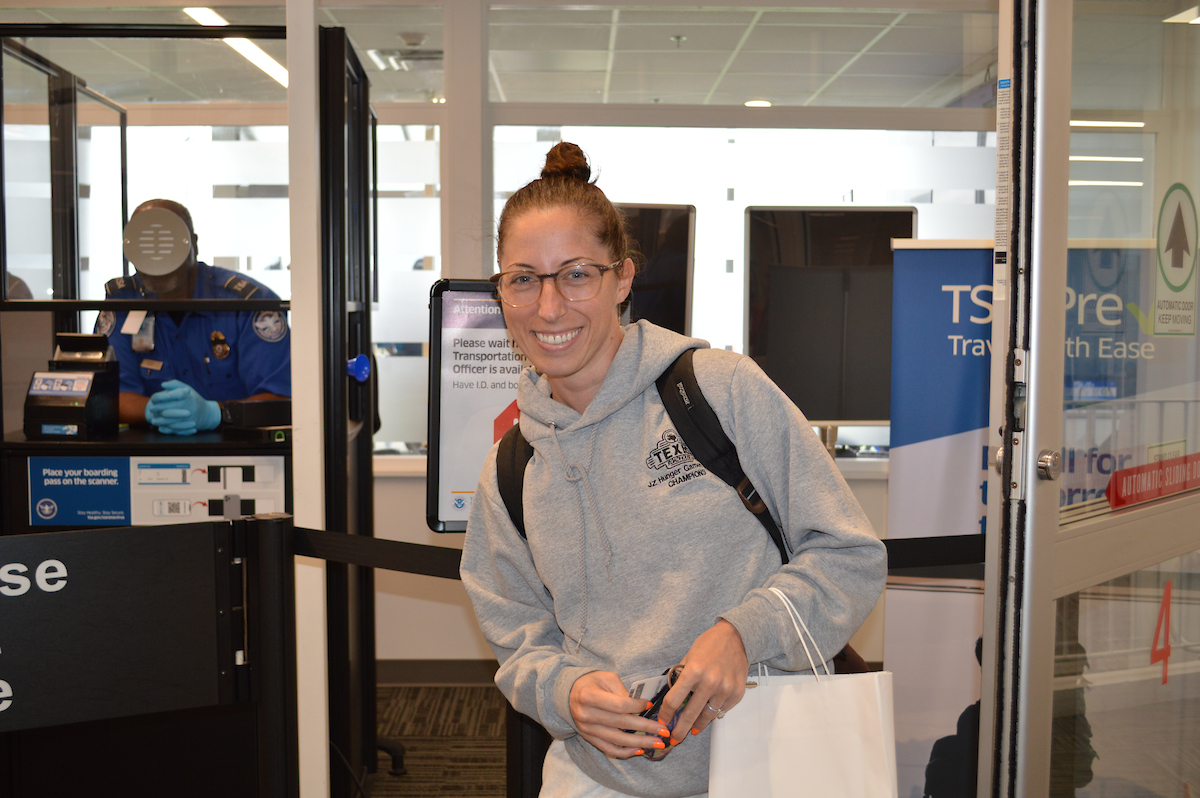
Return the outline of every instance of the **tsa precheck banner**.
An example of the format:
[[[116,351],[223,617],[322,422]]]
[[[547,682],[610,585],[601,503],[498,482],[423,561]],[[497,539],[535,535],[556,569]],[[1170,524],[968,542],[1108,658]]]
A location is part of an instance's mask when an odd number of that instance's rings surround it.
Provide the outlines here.
[[[894,250],[891,415],[888,498],[888,538],[907,538],[985,533],[987,476],[986,451],[991,352],[993,249],[898,249]],[[889,576],[886,592],[885,665],[897,683],[895,715],[899,795],[925,795],[927,776],[936,766],[932,752],[937,740],[954,735],[960,716],[968,717],[979,696],[980,669],[973,655],[983,616],[982,583],[973,580],[919,579]]]
[[[888,499],[888,538],[902,538],[959,535],[985,532],[987,489],[987,432],[992,310],[992,253],[990,249],[896,249],[894,255],[891,415]]]

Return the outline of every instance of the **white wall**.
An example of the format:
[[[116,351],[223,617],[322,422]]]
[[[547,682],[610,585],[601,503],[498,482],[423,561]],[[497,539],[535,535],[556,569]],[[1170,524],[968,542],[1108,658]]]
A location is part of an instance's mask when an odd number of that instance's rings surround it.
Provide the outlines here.
[[[376,570],[376,657],[383,660],[464,659],[473,660],[494,658],[479,630],[461,582],[419,575]],[[463,533],[438,534],[429,530],[425,522],[425,482],[423,466],[418,466],[417,476],[392,476],[375,474],[375,535],[380,538],[420,544],[462,548]],[[410,458],[422,462],[424,458]]]

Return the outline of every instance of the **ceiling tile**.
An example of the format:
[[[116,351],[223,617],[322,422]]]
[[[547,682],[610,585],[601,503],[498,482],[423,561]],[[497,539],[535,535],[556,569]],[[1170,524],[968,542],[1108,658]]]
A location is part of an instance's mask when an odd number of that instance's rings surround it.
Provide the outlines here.
[[[648,51],[717,51],[728,54],[736,48],[745,30],[745,25],[729,26],[698,26],[685,24],[632,26],[624,24],[623,19],[616,41],[617,48],[623,50]],[[682,36],[686,38],[677,45],[671,36]]]
[[[704,52],[706,53],[668,51],[664,52],[632,52],[622,51],[615,54],[613,72],[654,74],[661,73],[682,74],[701,73],[718,74],[723,67],[727,59],[727,54]]]
[[[568,48],[582,50],[608,50],[609,32],[607,26],[538,25],[523,26],[489,26],[489,49],[494,50],[556,50]]]
[[[606,52],[570,50],[551,51],[492,51],[490,55],[494,69],[502,74],[513,72],[603,72],[607,67],[608,56]]]
[[[781,26],[769,27],[755,27],[746,43],[746,49],[753,51],[792,52],[859,52],[883,29],[871,26],[858,26],[852,27],[838,26],[802,27]]]

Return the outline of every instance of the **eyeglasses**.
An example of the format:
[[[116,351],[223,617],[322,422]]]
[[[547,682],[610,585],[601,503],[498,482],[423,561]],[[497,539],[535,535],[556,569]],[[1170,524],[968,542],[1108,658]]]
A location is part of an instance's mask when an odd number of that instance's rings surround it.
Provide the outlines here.
[[[526,270],[515,270],[494,275],[489,279],[497,286],[497,290],[502,301],[512,307],[520,308],[535,304],[541,295],[543,281],[553,278],[556,288],[562,297],[569,301],[584,301],[592,299],[598,294],[604,273],[617,268],[623,263],[623,259],[611,265],[584,263],[573,264],[551,274],[539,274]]]

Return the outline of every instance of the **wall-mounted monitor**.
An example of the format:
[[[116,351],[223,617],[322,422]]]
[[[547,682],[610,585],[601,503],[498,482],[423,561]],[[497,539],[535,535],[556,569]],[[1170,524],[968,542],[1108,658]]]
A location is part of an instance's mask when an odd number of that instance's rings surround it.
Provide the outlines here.
[[[644,319],[682,334],[690,334],[691,320],[691,293],[694,250],[695,207],[690,205],[617,204],[627,219],[627,226],[637,249],[643,259],[643,268],[634,280],[629,317],[630,322]]]
[[[892,239],[916,237],[917,220],[915,208],[781,208],[751,207],[746,210],[747,270],[745,350],[814,424],[886,423],[890,414],[892,288]]]

